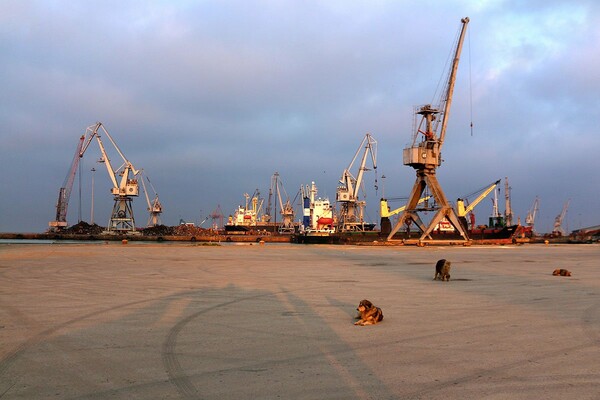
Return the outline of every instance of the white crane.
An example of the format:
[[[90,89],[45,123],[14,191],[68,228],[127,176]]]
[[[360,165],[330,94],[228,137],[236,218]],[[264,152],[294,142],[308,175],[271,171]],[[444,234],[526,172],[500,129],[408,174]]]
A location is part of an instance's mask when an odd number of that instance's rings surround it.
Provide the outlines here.
[[[372,167],[375,171],[377,167],[377,143],[370,134],[367,133],[362,141],[351,162],[347,168],[343,171],[336,193],[336,200],[340,205],[340,214],[338,222],[338,229],[342,231],[361,231],[365,230],[365,225],[363,215],[363,211],[366,201],[359,201],[359,192],[363,180],[364,172],[370,170],[366,165],[368,155],[371,155]],[[356,178],[351,172],[354,163],[357,159],[364,147]]]
[[[101,122],[99,122],[94,125],[87,128],[86,133],[87,139],[80,153],[80,157],[82,157],[93,140],[96,139],[102,155],[100,162],[104,163],[113,186],[110,190],[114,197],[114,204],[113,208],[107,229],[108,233],[131,233],[135,232],[135,221],[132,206],[132,198],[139,196],[139,190],[138,181],[136,177],[140,171],[134,168],[134,166],[129,162]],[[100,130],[104,133],[117,151],[123,162],[120,167],[114,170],[103,143],[101,139]],[[120,180],[116,179],[119,175]]]
[[[528,212],[526,216],[526,225],[532,227],[532,231],[534,229],[534,225],[536,216],[539,209],[539,198],[536,196],[531,208]]]
[[[564,204],[563,208],[560,214],[555,218],[554,227],[552,233],[553,236],[564,236],[567,234],[562,226],[563,221],[566,215],[570,201],[570,199],[568,199]]]
[[[435,107],[429,104],[419,107],[415,113],[415,132],[414,130],[412,145],[403,151],[403,163],[412,167],[416,170],[417,177],[405,209],[387,238],[390,241],[398,230],[405,225],[409,226],[413,221],[422,233],[419,239],[419,243],[433,240],[430,234],[435,229],[439,222],[445,219],[451,223],[456,231],[461,235],[463,241],[469,241],[467,232],[460,222],[455,211],[448,201],[436,177],[436,168],[442,164],[441,151],[444,142],[458,66],[466,29],[470,18],[462,18],[461,27],[457,42],[453,60],[439,107]],[[426,206],[418,209],[419,200],[427,187],[435,199],[435,207]],[[418,213],[420,211],[435,211],[434,215],[427,225],[422,220]],[[417,143],[418,134],[423,134],[421,143]],[[441,120],[441,129],[438,137],[438,129]],[[420,123],[416,122],[420,116]]]
[[[147,223],[147,227],[154,227],[162,224],[160,215],[162,214],[162,205],[159,200],[159,197],[154,187],[146,174],[145,176],[143,170],[144,169],[140,170],[140,175],[145,196],[147,203],[147,209],[149,213],[149,218]],[[145,183],[144,178],[145,177],[154,193],[154,198],[151,203]]]
[[[275,193],[275,224],[277,221],[277,207],[279,204],[279,211],[282,217],[282,222],[278,229],[279,233],[292,233],[295,231],[294,224],[294,220],[295,216],[294,209],[286,192],[282,181],[278,172],[275,172],[272,177],[271,182],[271,186],[269,194],[269,200],[267,209],[267,213],[270,217],[271,209],[271,196]],[[285,197],[286,201],[283,203],[282,192]]]

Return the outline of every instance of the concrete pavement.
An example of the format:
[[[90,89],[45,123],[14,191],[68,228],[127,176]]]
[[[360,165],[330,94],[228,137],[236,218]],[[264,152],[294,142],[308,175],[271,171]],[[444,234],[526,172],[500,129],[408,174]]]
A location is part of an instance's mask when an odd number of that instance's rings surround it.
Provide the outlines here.
[[[0,245],[0,399],[500,399],[600,399],[600,245],[429,247],[310,246],[283,244],[206,246],[194,244],[151,244],[147,243]],[[353,326],[356,305],[365,297],[383,309],[385,320],[376,326]],[[445,257],[453,262],[451,282],[432,281],[435,261]],[[572,270],[573,277],[551,276],[555,267]]]

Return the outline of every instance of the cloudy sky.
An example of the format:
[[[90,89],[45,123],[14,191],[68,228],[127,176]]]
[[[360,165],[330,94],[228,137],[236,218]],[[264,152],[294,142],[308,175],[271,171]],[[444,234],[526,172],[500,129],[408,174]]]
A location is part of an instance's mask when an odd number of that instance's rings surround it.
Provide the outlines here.
[[[374,190],[375,173],[365,175],[369,219],[376,222],[378,197],[408,196],[414,182],[414,170],[402,164],[402,150],[411,140],[414,106],[431,102],[443,75],[462,17],[469,16],[470,22],[460,65],[438,178],[449,200],[464,196],[500,178],[509,177],[514,214],[523,220],[537,195],[541,201],[535,228],[548,233],[567,199],[571,201],[564,227],[571,230],[600,223],[600,8],[596,0],[554,1],[453,0],[443,1],[307,1],[303,0],[261,1],[55,1],[3,0],[0,4],[0,223],[1,232],[43,232],[54,215],[56,200],[72,160],[78,140],[87,127],[101,121],[134,167],[145,169],[164,206],[163,223],[174,226],[180,219],[198,223],[219,206],[225,215],[232,214],[246,192],[267,195],[272,174],[278,172],[291,199],[302,185],[315,181],[321,195],[335,199],[335,185],[367,132],[378,141],[378,192]],[[107,171],[95,161],[100,157],[99,148],[92,143],[82,162],[80,203],[77,180],[70,202],[68,222],[90,221],[91,168],[95,167],[95,221],[105,226],[113,203]],[[488,198],[476,208],[477,222],[484,223],[493,208]],[[146,225],[145,198],[134,200],[138,225]]]

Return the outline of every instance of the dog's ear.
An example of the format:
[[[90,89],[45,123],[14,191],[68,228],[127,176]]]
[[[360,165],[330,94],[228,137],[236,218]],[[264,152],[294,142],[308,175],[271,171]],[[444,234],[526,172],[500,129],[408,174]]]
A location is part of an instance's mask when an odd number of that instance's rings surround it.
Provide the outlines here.
[[[374,306],[373,305],[370,301],[365,299],[361,302],[366,308],[370,308]]]

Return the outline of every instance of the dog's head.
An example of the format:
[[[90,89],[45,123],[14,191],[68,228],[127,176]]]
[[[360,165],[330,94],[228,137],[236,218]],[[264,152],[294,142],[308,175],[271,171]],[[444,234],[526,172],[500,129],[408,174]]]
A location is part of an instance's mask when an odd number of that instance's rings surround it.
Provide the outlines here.
[[[363,312],[372,308],[373,306],[373,305],[369,300],[363,299],[365,300],[361,300],[357,308],[357,311],[362,312]]]

